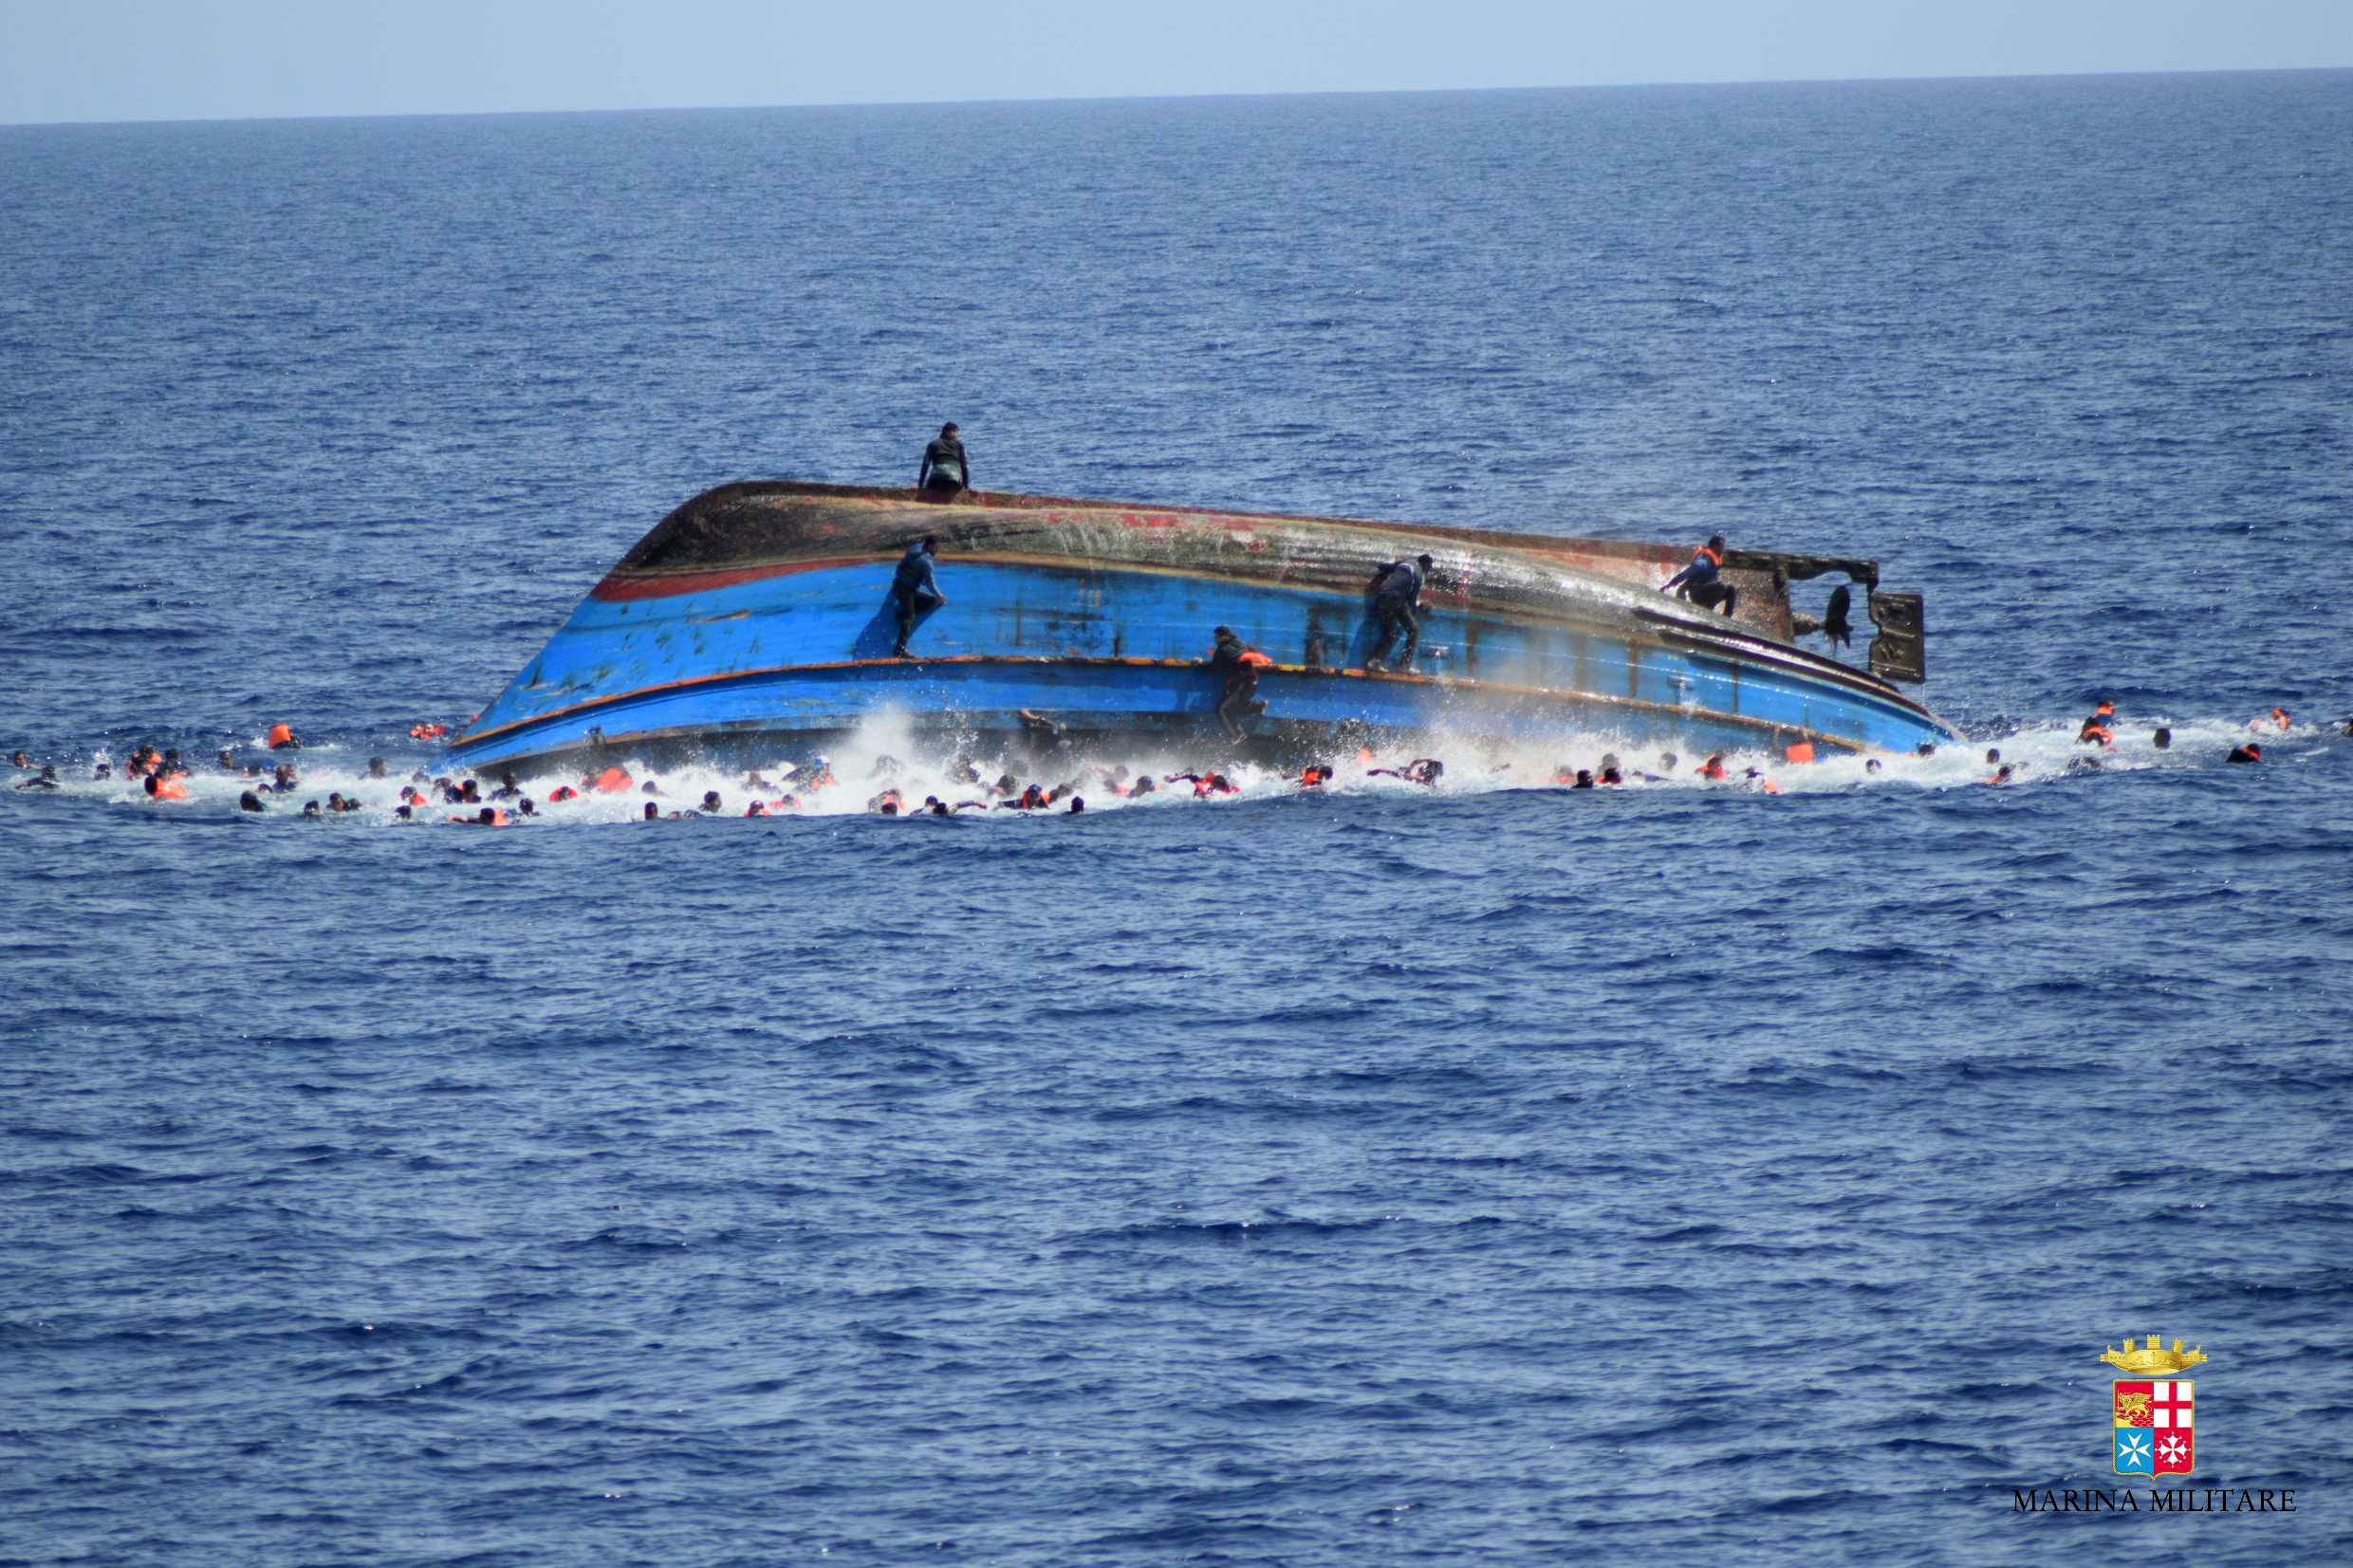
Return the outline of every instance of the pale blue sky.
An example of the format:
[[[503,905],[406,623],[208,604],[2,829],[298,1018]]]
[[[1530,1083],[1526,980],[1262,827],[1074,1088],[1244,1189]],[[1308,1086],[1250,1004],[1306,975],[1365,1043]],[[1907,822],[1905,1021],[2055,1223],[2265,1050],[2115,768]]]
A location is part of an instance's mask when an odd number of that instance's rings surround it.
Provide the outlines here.
[[[2323,66],[2353,65],[2353,0],[1188,0],[1148,7],[1117,0],[0,0],[0,122],[613,108]]]

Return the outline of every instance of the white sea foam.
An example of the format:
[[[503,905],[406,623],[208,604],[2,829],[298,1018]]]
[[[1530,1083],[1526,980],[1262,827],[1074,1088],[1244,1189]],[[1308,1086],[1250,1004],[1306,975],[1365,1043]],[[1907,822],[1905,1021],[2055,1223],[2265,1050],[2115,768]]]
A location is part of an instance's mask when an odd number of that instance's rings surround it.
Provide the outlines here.
[[[1226,763],[1215,742],[1032,751],[1015,742],[973,742],[965,752],[979,783],[959,775],[956,756],[917,737],[905,714],[878,713],[828,755],[831,785],[816,784],[816,766],[783,751],[751,770],[701,764],[658,766],[621,753],[614,761],[629,776],[626,789],[550,801],[562,779],[542,775],[528,784],[534,815],[524,819],[515,801],[490,801],[501,770],[476,775],[485,801],[463,806],[435,799],[411,810],[416,823],[447,824],[491,804],[507,811],[514,826],[640,821],[648,802],[660,812],[742,818],[755,798],[780,817],[864,816],[885,790],[899,790],[904,815],[923,814],[927,799],[985,805],[956,816],[1003,822],[1029,815],[1004,806],[991,786],[1009,774],[1018,785],[1074,785],[1088,813],[1223,805],[1301,795],[1297,768]],[[2016,770],[2007,788],[2028,789],[2157,768],[2218,766],[2233,747],[2251,738],[2264,745],[2267,765],[2286,765],[2340,742],[2331,727],[2251,729],[2247,719],[2133,719],[2111,748],[2081,745],[2075,720],[2048,720],[1944,745],[1933,756],[1881,755],[1876,774],[1862,756],[1831,752],[1816,763],[1793,766],[1763,748],[1725,751],[1722,782],[1699,777],[1706,751],[1678,746],[1670,767],[1659,745],[1604,731],[1567,732],[1551,741],[1499,743],[1433,730],[1415,744],[1370,753],[1339,750],[1324,758],[1336,771],[1325,794],[1439,796],[1566,788],[1558,775],[1584,767],[1599,776],[1604,755],[1617,755],[1629,791],[1685,790],[1731,796],[1890,789],[1982,789],[1996,771],[1990,748]],[[262,783],[203,764],[190,776],[186,801],[154,801],[106,751],[59,766],[59,788],[45,797],[174,815],[229,815],[268,821],[301,818],[305,802],[344,794],[361,806],[326,821],[397,826],[401,789],[429,758],[388,754],[386,777],[370,778],[365,754],[334,743],[273,754],[257,744],[243,755],[271,765],[291,761],[300,774],[292,792],[263,794],[264,813],[239,813],[239,795]],[[1444,761],[1445,775],[1432,786],[1411,784],[1390,772],[1421,756]],[[1197,797],[1183,773],[1225,772],[1237,792]],[[1105,775],[1120,767],[1160,784],[1152,795],[1128,797]],[[2152,729],[2170,723],[2172,749],[2155,747]],[[702,813],[706,791],[720,797],[715,813]],[[100,762],[115,766],[116,777],[91,777]]]

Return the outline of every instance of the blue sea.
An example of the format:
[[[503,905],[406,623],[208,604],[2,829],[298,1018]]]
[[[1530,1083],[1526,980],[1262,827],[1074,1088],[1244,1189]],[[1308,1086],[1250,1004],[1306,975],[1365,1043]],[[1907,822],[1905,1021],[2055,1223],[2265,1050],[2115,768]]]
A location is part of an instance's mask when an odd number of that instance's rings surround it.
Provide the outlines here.
[[[1045,1563],[2320,1561],[2352,1557],[2353,715],[2353,71],[0,129],[0,747],[59,767],[60,790],[0,788],[0,1559],[11,1563]],[[706,485],[757,475],[899,485],[953,417],[981,487],[1869,556],[1928,602],[1929,702],[1969,738],[1928,760],[1785,770],[1778,796],[1680,783],[1574,793],[1465,747],[1436,791],[1373,779],[1048,818],[628,821],[588,809],[502,832],[394,825],[365,759],[425,760],[408,728],[476,713],[646,527]],[[2197,1347],[2195,1486],[2293,1491],[2293,1513],[2022,1513],[2044,1489],[2114,1487],[2109,1347],[2151,1333]],[[366,802],[343,821],[242,816],[209,758],[297,729],[304,784]],[[194,799],[165,806],[93,771],[149,740],[198,762]],[[2120,729],[2098,772],[2070,770],[2077,724],[2108,697]],[[2221,760],[2275,704],[2255,767]],[[658,781],[676,802],[737,779]],[[2028,767],[1990,789],[1986,747]]]

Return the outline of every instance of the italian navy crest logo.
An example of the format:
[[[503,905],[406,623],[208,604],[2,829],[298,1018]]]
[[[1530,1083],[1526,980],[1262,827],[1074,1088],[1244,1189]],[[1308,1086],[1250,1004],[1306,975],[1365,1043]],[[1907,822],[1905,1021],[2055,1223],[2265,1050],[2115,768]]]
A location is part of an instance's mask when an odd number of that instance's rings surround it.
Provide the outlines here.
[[[2195,1464],[2195,1404],[2193,1380],[2172,1375],[2208,1359],[2199,1348],[2184,1351],[2181,1339],[2175,1339],[2170,1350],[2161,1348],[2158,1337],[2153,1334],[2139,1347],[2128,1336],[2121,1352],[2110,1346],[2101,1359],[2131,1375],[2112,1381],[2113,1469],[2121,1476],[2189,1475]]]

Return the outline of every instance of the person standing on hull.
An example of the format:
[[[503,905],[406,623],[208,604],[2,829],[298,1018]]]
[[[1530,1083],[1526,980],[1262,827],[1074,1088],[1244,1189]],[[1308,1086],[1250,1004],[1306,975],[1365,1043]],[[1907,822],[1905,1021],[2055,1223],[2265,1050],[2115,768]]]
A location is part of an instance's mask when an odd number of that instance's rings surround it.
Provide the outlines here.
[[[971,488],[969,460],[956,424],[952,421],[943,425],[938,436],[928,443],[918,470],[917,489],[927,496],[946,500]]]
[[[1731,618],[1736,605],[1737,590],[1720,579],[1726,545],[1724,536],[1716,533],[1695,553],[1690,564],[1662,585],[1661,591],[1687,600],[1704,609],[1714,609],[1720,605],[1724,616]]]
[[[1373,614],[1379,618],[1379,636],[1364,665],[1367,670],[1380,669],[1400,627],[1405,635],[1403,648],[1391,669],[1410,672],[1418,644],[1418,625],[1416,614],[1419,594],[1435,563],[1430,555],[1424,553],[1414,560],[1393,562],[1377,568],[1370,585]]]
[[[891,590],[897,620],[897,638],[893,657],[911,658],[907,641],[917,619],[927,611],[944,607],[948,601],[937,586],[935,569],[936,535],[928,535],[908,549],[897,568]]]

